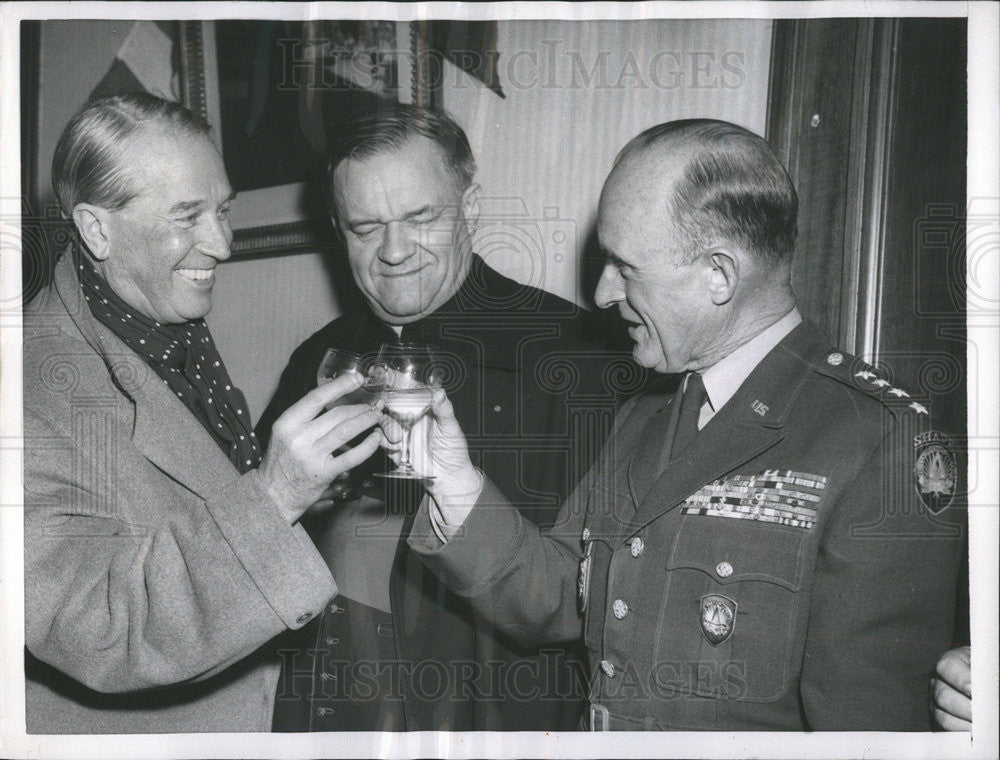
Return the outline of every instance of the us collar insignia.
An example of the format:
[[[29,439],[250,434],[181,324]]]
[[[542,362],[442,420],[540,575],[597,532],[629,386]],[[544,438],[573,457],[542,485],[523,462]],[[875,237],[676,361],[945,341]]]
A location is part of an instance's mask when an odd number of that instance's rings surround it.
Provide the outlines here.
[[[948,437],[934,430],[916,435],[914,439],[915,453],[914,473],[917,481],[916,486],[917,493],[924,506],[935,515],[939,513],[952,504],[957,478],[957,467],[955,457],[950,448]]]
[[[711,594],[701,597],[700,614],[702,631],[709,643],[716,647],[731,637],[735,626],[737,607],[737,603],[725,596],[717,594]]]

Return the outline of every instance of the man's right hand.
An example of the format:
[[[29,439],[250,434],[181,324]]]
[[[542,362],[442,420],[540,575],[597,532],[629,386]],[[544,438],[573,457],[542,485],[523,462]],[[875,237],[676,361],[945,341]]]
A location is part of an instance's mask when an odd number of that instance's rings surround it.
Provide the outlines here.
[[[287,520],[294,524],[313,503],[319,500],[328,486],[336,477],[367,460],[375,451],[383,438],[380,428],[375,427],[381,418],[381,413],[366,405],[335,406],[324,412],[325,407],[359,386],[361,381],[355,373],[349,373],[314,389],[285,411],[274,423],[268,448],[261,462],[259,473],[269,493]],[[332,453],[371,427],[375,428],[360,444],[338,455]]]
[[[427,479],[424,484],[433,501],[432,518],[437,526],[449,535],[462,524],[474,505],[483,487],[482,475],[471,463],[465,438],[454,412],[453,406],[443,390],[437,389],[430,412],[418,421],[411,432],[411,461],[415,470]],[[398,424],[387,415],[382,422],[386,447],[394,461],[399,461],[399,444],[403,433]]]

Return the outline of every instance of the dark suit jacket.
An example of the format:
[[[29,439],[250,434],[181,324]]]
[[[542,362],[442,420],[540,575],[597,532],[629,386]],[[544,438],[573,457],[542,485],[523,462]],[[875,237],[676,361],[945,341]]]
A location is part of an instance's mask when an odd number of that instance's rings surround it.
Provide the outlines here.
[[[421,507],[409,543],[450,586],[512,637],[527,643],[577,638],[582,629],[591,664],[591,698],[594,721],[614,729],[777,730],[928,730],[927,681],[938,655],[950,645],[955,584],[963,537],[961,465],[931,427],[925,405],[846,354],[831,350],[815,329],[805,323],[794,330],[760,364],[681,456],[656,475],[669,403],[663,396],[643,396],[623,408],[600,462],[576,490],[547,535],[508,508],[497,491],[488,486],[458,535],[443,546],[431,533],[425,506]]]
[[[583,476],[610,431],[619,393],[633,392],[645,379],[624,350],[607,346],[604,337],[591,332],[589,315],[575,305],[546,292],[517,283],[497,273],[476,256],[470,274],[456,295],[429,317],[404,326],[400,340],[436,345],[452,372],[445,384],[470,444],[472,456],[526,519],[549,526],[573,485]],[[404,666],[437,663],[449,679],[450,687],[422,692],[403,676],[401,686],[406,730],[555,730],[575,727],[581,710],[581,690],[564,650],[545,657],[500,635],[488,619],[474,616],[466,601],[453,595],[407,548],[403,531],[389,584],[396,660]],[[342,316],[320,330],[294,351],[273,399],[258,425],[258,434],[266,443],[268,430],[282,411],[316,385],[316,370],[327,347],[337,347],[364,353],[376,351],[380,343],[397,341],[397,335],[366,310]],[[414,514],[422,489],[385,491],[385,481],[370,480],[366,494],[388,501],[390,510]],[[329,721],[309,720],[313,730],[342,727],[336,716],[347,710],[330,699],[318,703],[334,717]],[[300,649],[296,670],[308,668],[305,655],[315,640],[283,641],[283,650]],[[387,464],[379,453],[361,471],[383,470]],[[306,730],[306,724],[294,721],[285,729]],[[321,688],[318,671],[313,691]],[[353,724],[355,731],[373,727]],[[339,649],[330,658],[345,656]]]

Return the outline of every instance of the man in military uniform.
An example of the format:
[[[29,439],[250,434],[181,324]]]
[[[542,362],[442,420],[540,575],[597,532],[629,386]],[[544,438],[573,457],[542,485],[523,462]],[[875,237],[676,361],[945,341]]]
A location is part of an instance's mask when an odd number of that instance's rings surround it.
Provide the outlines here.
[[[584,638],[591,666],[588,727],[598,730],[928,730],[927,686],[937,655],[951,644],[955,580],[962,548],[961,472],[947,436],[931,424],[927,402],[831,345],[797,310],[790,284],[798,199],[786,172],[761,138],[735,125],[713,120],[687,120],[655,126],[631,141],[619,156],[601,194],[597,234],[608,258],[594,297],[601,307],[616,305],[628,324],[637,363],[663,373],[686,373],[675,395],[642,395],[624,406],[598,463],[566,502],[554,526],[543,534],[509,506],[488,479],[471,465],[449,399],[439,391],[418,460],[433,479],[409,537],[410,546],[459,594],[511,636],[528,644]],[[383,422],[389,440],[399,439],[393,423]]]

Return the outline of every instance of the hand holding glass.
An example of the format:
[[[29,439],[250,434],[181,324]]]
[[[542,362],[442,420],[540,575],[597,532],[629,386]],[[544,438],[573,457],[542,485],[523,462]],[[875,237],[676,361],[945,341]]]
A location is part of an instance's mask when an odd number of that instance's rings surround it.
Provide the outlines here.
[[[368,372],[368,364],[362,356],[356,353],[342,349],[330,348],[325,352],[317,371],[317,385],[321,386],[345,374],[356,374],[364,381],[357,389],[342,396],[327,406],[327,409],[339,406],[358,404],[374,405],[378,399],[381,388],[373,383],[372,377]],[[362,494],[360,484],[351,481],[351,471],[345,471],[326,490],[319,504],[321,507],[331,501],[345,501],[355,499]],[[334,453],[346,450],[346,446]]]

